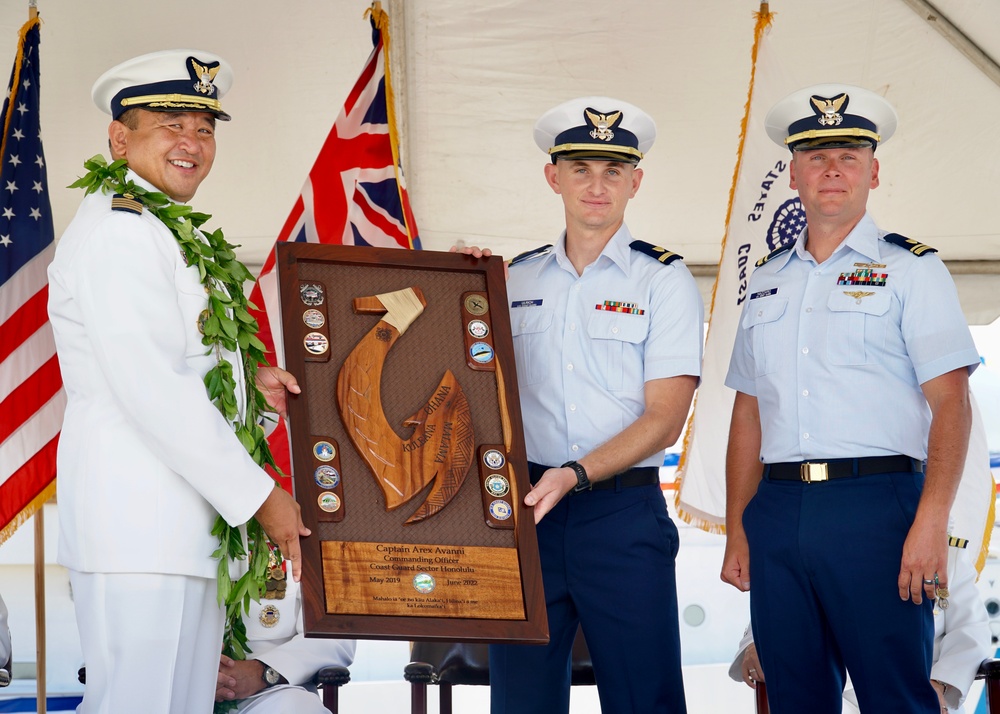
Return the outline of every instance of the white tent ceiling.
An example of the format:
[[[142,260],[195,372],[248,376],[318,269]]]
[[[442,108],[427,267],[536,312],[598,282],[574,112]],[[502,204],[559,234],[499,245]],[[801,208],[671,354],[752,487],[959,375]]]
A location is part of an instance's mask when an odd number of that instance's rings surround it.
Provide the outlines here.
[[[400,97],[407,178],[424,247],[441,251],[458,241],[487,245],[508,256],[554,239],[561,227],[562,207],[541,179],[544,158],[531,141],[532,122],[548,107],[578,94],[606,94],[640,104],[658,121],[659,139],[643,164],[647,176],[627,218],[634,234],[682,253],[688,263],[707,275],[718,259],[749,74],[755,0],[664,1],[528,0],[394,0],[385,4],[393,21],[395,88]],[[70,220],[81,195],[64,188],[80,173],[82,160],[105,149],[107,117],[89,103],[92,81],[114,63],[137,54],[172,47],[206,48],[225,56],[236,68],[236,84],[223,103],[235,120],[220,128],[217,166],[193,203],[210,214],[249,263],[258,263],[270,247],[371,47],[363,0],[302,0],[296,4],[259,0],[172,0],[168,3],[107,0],[38,0],[42,20],[43,132],[57,235]],[[771,43],[793,80],[788,89],[824,81],[843,81],[883,92],[897,108],[901,125],[894,139],[880,150],[882,186],[872,195],[871,209],[882,226],[934,245],[958,275],[967,314],[982,323],[1000,314],[1000,130],[1000,88],[902,0],[775,0]],[[1000,3],[995,0],[935,0],[937,8],[990,57],[1000,59]],[[0,71],[8,72],[19,27],[27,17],[27,4],[6,0],[0,10]]]

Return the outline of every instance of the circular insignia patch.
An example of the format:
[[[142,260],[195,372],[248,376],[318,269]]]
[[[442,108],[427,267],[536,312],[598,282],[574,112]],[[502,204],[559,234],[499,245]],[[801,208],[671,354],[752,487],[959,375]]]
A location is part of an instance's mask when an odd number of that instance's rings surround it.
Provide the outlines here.
[[[318,306],[323,304],[325,298],[324,294],[324,290],[322,286],[317,284],[300,284],[300,298],[305,305],[312,306]]]
[[[319,461],[328,462],[334,459],[336,455],[336,450],[332,443],[325,441],[318,441],[313,448],[314,457]]]
[[[506,501],[500,500],[493,500],[489,506],[489,512],[493,518],[500,521],[507,520],[512,514],[512,508]]]
[[[325,324],[326,320],[322,312],[315,309],[308,309],[303,314],[303,321],[306,326],[312,329],[319,329]]]
[[[331,492],[327,492],[320,495],[318,499],[319,508],[325,512],[330,513],[338,511],[341,506],[341,500],[337,495]]]
[[[484,452],[483,459],[484,463],[492,469],[500,469],[505,463],[505,457],[499,450],[491,449]]]
[[[316,501],[319,505],[320,510],[329,513],[335,513],[340,510],[340,497],[336,494],[328,492],[326,493],[321,493]]]
[[[766,233],[766,239],[769,250],[774,250],[794,240],[806,225],[806,216],[800,200],[797,196],[787,200],[775,211],[773,219]]]
[[[211,316],[210,310],[206,309],[202,310],[198,317],[197,322],[197,328],[200,334],[204,334],[206,324],[208,320]]]
[[[468,332],[475,338],[481,339],[489,334],[489,327],[485,321],[476,319],[471,321],[468,326]]]
[[[466,297],[464,303],[465,309],[471,314],[479,316],[486,314],[489,308],[488,302],[485,296],[473,294]]]
[[[340,476],[337,470],[332,465],[322,465],[315,469],[314,476],[315,481],[321,488],[328,489],[333,489],[340,483]]]
[[[414,576],[413,581],[414,588],[419,592],[423,594],[427,594],[435,590],[436,584],[434,577],[427,573],[422,572]]]
[[[486,490],[493,496],[499,498],[507,495],[510,489],[509,482],[506,477],[499,474],[491,474],[487,479],[485,483]]]
[[[277,607],[271,604],[267,604],[262,607],[259,616],[259,620],[262,626],[266,628],[272,628],[277,624],[280,618],[280,613]]]
[[[470,349],[470,357],[476,362],[482,364],[488,363],[494,359],[494,350],[488,343],[482,342],[475,342]]]
[[[309,353],[316,355],[324,354],[329,349],[329,342],[326,336],[321,333],[315,332],[310,332],[304,339],[304,346]]]

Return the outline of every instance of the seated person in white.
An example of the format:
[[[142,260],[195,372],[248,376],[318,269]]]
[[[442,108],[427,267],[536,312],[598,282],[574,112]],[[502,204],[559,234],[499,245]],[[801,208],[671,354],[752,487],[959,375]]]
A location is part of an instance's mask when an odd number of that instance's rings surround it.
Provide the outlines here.
[[[312,682],[315,674],[322,667],[335,665],[350,666],[355,656],[356,641],[324,638],[305,638],[303,634],[300,589],[291,577],[281,577],[283,571],[279,568],[279,579],[271,578],[268,588],[269,599],[262,598],[259,603],[251,602],[250,612],[243,617],[247,627],[248,645],[251,650],[246,661],[237,661],[221,656],[216,701],[239,699],[237,711],[258,714],[328,714]],[[285,593],[283,598],[277,600],[273,595],[282,589]]]
[[[975,583],[977,574],[965,547],[949,547],[948,570],[949,597],[947,610],[935,606],[934,615],[935,633],[931,682],[938,694],[943,712],[964,712],[962,705],[982,661],[993,654],[987,613]],[[736,681],[742,681],[754,689],[756,681],[767,682],[756,653],[749,624],[729,670],[729,676]],[[845,712],[857,712],[857,702],[849,678],[843,695],[846,701]]]
[[[11,639],[8,624],[8,610],[1,596],[0,599],[0,668],[4,667],[10,658],[11,654]]]

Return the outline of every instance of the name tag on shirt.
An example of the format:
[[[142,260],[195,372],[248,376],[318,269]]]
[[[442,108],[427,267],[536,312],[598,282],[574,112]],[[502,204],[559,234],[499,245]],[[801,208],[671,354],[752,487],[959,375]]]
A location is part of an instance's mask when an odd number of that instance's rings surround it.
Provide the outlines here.
[[[542,306],[543,300],[541,299],[532,299],[528,300],[524,300],[514,301],[511,304],[511,308],[515,308],[535,306]]]
[[[752,300],[768,296],[774,295],[778,292],[778,288],[775,287],[768,290],[762,291],[757,292],[751,295],[750,299]]]

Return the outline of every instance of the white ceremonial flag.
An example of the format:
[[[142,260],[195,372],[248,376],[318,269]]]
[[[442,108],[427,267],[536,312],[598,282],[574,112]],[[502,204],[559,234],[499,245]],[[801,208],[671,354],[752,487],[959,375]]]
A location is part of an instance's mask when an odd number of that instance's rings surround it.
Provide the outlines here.
[[[788,177],[789,151],[771,142],[764,129],[764,119],[770,107],[795,88],[768,47],[773,16],[763,3],[756,22],[750,83],[717,280],[713,291],[701,382],[687,428],[677,474],[676,508],[681,519],[711,532],[725,532],[725,459],[730,421],[735,392],[724,385],[742,306],[747,298],[748,280],[757,260],[794,238],[806,223],[796,192],[790,190]]]

